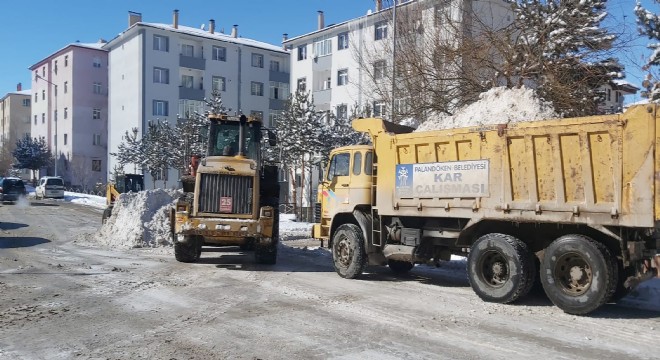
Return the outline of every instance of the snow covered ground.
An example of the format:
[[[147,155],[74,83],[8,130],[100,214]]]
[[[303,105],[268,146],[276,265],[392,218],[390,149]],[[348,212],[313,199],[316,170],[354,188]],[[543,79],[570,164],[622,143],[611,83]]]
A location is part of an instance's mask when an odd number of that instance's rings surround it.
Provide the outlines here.
[[[125,194],[121,196],[114,210],[110,221],[103,225],[97,234],[96,239],[104,244],[120,248],[147,247],[160,247],[165,249],[171,246],[169,235],[169,222],[166,215],[168,207],[172,205],[176,195],[176,191],[158,189],[134,194]],[[281,214],[280,219],[280,237],[283,242],[280,254],[294,255],[302,251],[308,256],[331,257],[330,253],[327,248],[322,248],[318,242],[310,240],[311,229],[312,223],[296,222],[292,214]],[[628,296],[619,302],[625,306],[649,310],[660,311],[660,279],[656,278],[641,284]],[[450,270],[455,271],[457,276],[464,276],[466,265],[466,258],[454,256],[451,261],[445,263],[439,268],[423,265],[417,265],[416,272],[428,272],[441,271],[445,273]],[[64,201],[99,208],[105,208],[105,198],[92,195],[66,192]]]

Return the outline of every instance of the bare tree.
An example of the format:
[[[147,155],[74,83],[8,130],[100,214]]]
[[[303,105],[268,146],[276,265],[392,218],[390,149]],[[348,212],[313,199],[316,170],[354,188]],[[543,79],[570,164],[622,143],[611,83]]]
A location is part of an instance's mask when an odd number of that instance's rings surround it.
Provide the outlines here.
[[[87,191],[94,187],[92,183],[94,181],[93,176],[91,161],[88,157],[79,155],[74,155],[70,166],[72,178],[72,185],[76,185],[80,186],[82,191]]]

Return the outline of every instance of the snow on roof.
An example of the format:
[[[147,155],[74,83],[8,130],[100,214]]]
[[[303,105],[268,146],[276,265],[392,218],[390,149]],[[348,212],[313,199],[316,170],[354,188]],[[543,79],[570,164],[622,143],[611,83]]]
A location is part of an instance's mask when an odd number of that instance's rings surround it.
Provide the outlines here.
[[[12,91],[8,92],[8,94],[25,95],[31,96],[31,90],[29,89],[26,90],[16,91]]]
[[[142,25],[180,33],[224,41],[226,42],[249,46],[263,49],[288,54],[288,52],[284,50],[279,46],[251,39],[239,37],[234,38],[230,35],[216,32],[212,34],[207,30],[202,30],[202,29],[179,25],[176,29],[169,24],[140,22],[135,25]]]
[[[28,68],[31,70],[33,70],[44,62],[53,57],[59,53],[62,52],[70,47],[76,47],[87,48],[95,50],[104,51],[108,51],[102,47],[107,43],[103,41],[100,41],[96,43],[82,43],[78,42],[70,43],[54,52],[47,56],[43,58],[33,65]]]
[[[611,82],[620,87],[627,88],[631,90],[635,90],[636,91],[641,89],[637,86],[625,80],[621,79],[616,79]]]
[[[425,131],[487,125],[493,125],[558,118],[559,116],[550,103],[544,101],[538,97],[534,90],[525,87],[511,89],[504,87],[497,87],[480,94],[478,101],[462,108],[451,116],[444,115],[428,120],[420,125],[416,131]]]

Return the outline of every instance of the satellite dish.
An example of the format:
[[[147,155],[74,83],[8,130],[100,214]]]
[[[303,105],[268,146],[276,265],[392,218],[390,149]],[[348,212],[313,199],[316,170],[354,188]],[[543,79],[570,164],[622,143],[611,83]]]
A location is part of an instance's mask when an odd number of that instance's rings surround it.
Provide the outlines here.
[[[205,23],[201,24],[200,28],[201,30],[205,30],[205,24],[203,24]]]
[[[372,14],[372,10],[370,9],[367,10],[367,15],[371,15]]]

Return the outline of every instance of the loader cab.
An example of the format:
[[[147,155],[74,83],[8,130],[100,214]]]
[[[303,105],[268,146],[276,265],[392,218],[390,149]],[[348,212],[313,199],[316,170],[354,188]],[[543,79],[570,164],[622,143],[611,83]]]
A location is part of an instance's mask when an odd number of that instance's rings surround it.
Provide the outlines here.
[[[261,135],[261,122],[257,119],[251,118],[241,115],[240,117],[223,115],[209,118],[210,122],[208,132],[208,156],[225,156],[232,157],[236,156],[243,157],[255,160],[259,160]]]
[[[336,213],[351,212],[358,206],[371,204],[371,192],[373,152],[372,146],[360,145],[337,148],[331,152],[328,164],[321,183],[317,192],[317,201],[321,206],[321,218],[332,218]]]

